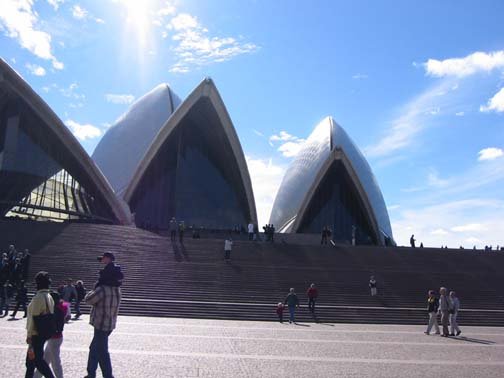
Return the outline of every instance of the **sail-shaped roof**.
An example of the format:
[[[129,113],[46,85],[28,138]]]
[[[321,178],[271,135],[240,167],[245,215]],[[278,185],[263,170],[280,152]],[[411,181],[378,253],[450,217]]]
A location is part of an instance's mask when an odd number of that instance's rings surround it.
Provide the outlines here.
[[[213,81],[206,77],[181,104],[162,127],[139,165],[124,195],[138,224],[144,223],[154,227],[165,228],[172,216],[191,224],[212,228],[225,228],[257,222],[256,211],[250,178],[244,155],[230,117]]]
[[[129,223],[129,216],[117,199],[105,178],[70,131],[50,108],[16,72],[4,61],[0,59],[0,217],[16,217],[43,220],[73,220],[93,222]]]
[[[362,212],[365,220],[361,220],[369,227],[372,238],[379,244],[384,244],[386,238],[393,243],[391,226],[383,197],[375,177],[367,161],[343,128],[334,121],[331,117],[327,117],[317,125],[288,169],[281,184],[272,209],[270,220],[281,232],[302,232],[307,223],[306,217],[309,212],[315,218],[314,209],[310,210],[310,206],[318,201],[315,197],[320,195],[320,188],[323,183],[329,188],[330,183],[326,182],[331,170],[338,169],[338,176],[333,174],[331,180],[336,181],[345,181],[344,186],[340,186],[337,190],[351,191],[357,203],[353,205],[355,214],[349,214],[350,219],[357,223],[358,213]],[[342,203],[341,194],[334,212],[342,211],[350,206],[347,199]],[[320,212],[323,204],[318,204],[318,210]],[[347,228],[351,234],[352,223]],[[327,199],[335,194],[326,194]],[[337,189],[331,187],[328,191],[332,191]],[[339,163],[339,168],[334,164]]]
[[[161,128],[181,102],[180,98],[172,91],[168,84],[160,84],[136,101],[132,105],[107,131],[98,144],[92,155],[93,159],[106,177],[118,196],[123,194],[138,165]]]

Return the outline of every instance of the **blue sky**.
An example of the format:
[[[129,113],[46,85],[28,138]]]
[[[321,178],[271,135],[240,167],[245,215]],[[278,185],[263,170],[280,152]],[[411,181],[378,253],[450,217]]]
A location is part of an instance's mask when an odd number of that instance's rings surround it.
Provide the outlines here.
[[[48,103],[91,153],[107,128],[138,98],[160,83],[165,82],[183,99],[206,75],[213,78],[233,120],[248,161],[261,223],[266,223],[275,194],[284,172],[303,140],[325,116],[331,115],[343,126],[368,158],[381,187],[388,207],[395,237],[399,244],[407,244],[412,233],[426,245],[473,246],[504,244],[504,197],[502,187],[504,174],[504,1],[356,1],[348,2],[326,1],[158,1],[112,0],[108,1],[30,0],[20,1],[0,0],[0,56],[15,68]]]

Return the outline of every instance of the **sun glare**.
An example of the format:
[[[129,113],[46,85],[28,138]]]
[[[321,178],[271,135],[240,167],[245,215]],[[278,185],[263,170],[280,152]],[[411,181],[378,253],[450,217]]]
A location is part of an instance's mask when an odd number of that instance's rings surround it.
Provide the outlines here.
[[[121,0],[121,2],[124,6],[126,11],[126,25],[135,35],[141,47],[145,47],[148,37],[150,31],[151,19],[155,2],[151,0]]]

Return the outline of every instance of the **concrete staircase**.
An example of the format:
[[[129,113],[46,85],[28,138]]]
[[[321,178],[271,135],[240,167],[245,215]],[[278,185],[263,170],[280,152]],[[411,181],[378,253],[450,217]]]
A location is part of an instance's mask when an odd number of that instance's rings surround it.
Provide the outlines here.
[[[82,279],[88,288],[92,288],[101,265],[95,258],[106,250],[114,253],[125,274],[121,315],[133,315],[255,320],[276,320],[275,304],[283,300],[290,287],[295,287],[303,306],[296,315],[299,321],[315,321],[307,309],[305,291],[312,281],[319,287],[318,322],[333,322],[413,324],[425,323],[427,316],[424,309],[427,289],[437,289],[442,285],[458,292],[464,309],[459,316],[460,324],[504,326],[504,298],[499,289],[504,281],[504,253],[466,250],[451,250],[398,248],[291,245],[283,242],[273,244],[238,240],[234,243],[231,263],[223,262],[223,239],[185,239],[184,245],[172,244],[169,238],[131,227],[83,224],[56,224],[14,221],[0,222],[0,249],[14,243],[18,249],[30,248],[32,252],[31,277],[39,270],[48,270],[52,275],[54,288],[66,278]],[[371,298],[367,284],[370,274],[377,277],[379,295]]]

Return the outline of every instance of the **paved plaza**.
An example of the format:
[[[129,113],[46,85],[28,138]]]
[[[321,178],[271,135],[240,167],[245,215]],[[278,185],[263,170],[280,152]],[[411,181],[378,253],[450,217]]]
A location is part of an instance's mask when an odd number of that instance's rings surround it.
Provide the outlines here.
[[[504,329],[487,327],[462,327],[464,337],[447,339],[423,334],[424,326],[324,324],[305,324],[291,325],[284,323],[157,318],[119,317],[117,329],[109,339],[115,378],[144,377],[393,377],[504,377]],[[0,377],[24,377],[25,337],[25,320],[10,321],[3,317],[0,321]],[[66,326],[62,354],[65,377],[84,377],[89,343],[92,337],[92,329],[86,316],[78,321],[73,321]]]

